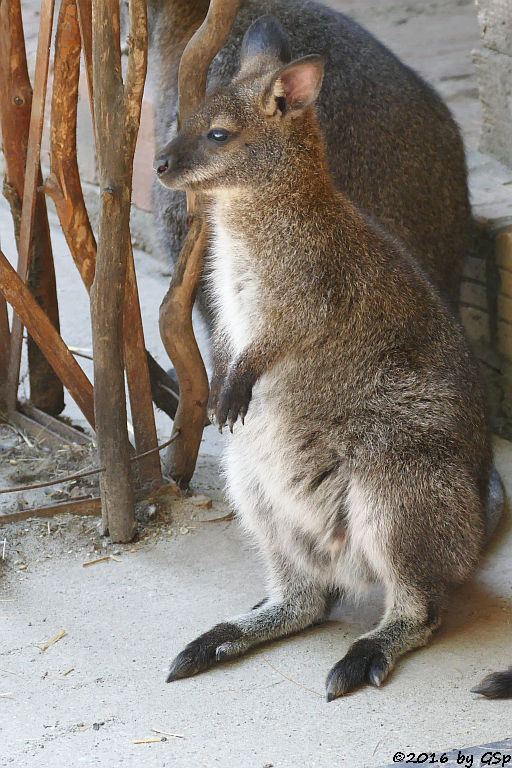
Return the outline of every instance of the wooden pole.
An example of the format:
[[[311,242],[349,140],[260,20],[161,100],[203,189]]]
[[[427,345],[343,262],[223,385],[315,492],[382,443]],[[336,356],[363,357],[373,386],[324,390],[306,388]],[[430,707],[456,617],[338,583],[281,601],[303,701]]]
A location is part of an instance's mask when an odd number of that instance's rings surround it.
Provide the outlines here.
[[[92,0],[92,31],[94,116],[100,178],[101,200],[97,262],[91,295],[95,388],[95,416],[100,460],[105,469],[102,481],[102,505],[104,526],[114,541],[129,541],[135,533],[134,500],[129,461],[129,445],[126,426],[126,408],[123,366],[123,312],[130,243],[129,223],[133,158],[138,129],[147,62],[147,20],[144,0],[130,0],[130,48],[126,81],[123,85],[121,70],[119,0]]]
[[[166,471],[180,483],[185,484],[189,482],[193,474],[206,417],[208,394],[208,379],[195,337],[192,324],[192,310],[203,269],[206,240],[206,226],[196,196],[189,194],[187,198],[189,221],[189,231],[175,269],[169,290],[162,303],[160,311],[160,333],[166,350],[174,365],[178,377],[180,389],[180,400],[174,423],[174,432],[179,431],[179,436],[169,448],[165,458]],[[213,59],[228,38],[240,5],[240,0],[211,0],[208,12],[204,21],[188,43],[182,56],[179,71],[179,124],[183,124],[205,96],[208,69]]]
[[[29,138],[33,97],[27,67],[22,20],[19,0],[0,3],[0,118],[6,167],[4,193],[11,206],[20,257],[20,273],[58,331],[59,321],[54,269],[45,198],[37,191],[42,182],[40,169],[36,120],[32,125],[31,144]],[[31,398],[34,404],[52,414],[60,413],[64,406],[62,384],[29,335],[28,349]],[[43,8],[41,45],[38,54],[38,63],[41,68],[36,77],[37,98],[44,101],[45,83],[44,73],[48,52],[44,47],[51,26],[52,8],[48,4]],[[15,322],[15,338],[13,346],[13,360],[16,366],[12,370],[8,395],[5,390],[5,406],[15,407],[19,369],[18,356],[21,350],[21,330],[18,318]],[[25,181],[25,168],[27,160],[27,145],[30,145],[30,177],[28,193],[33,183],[36,185],[29,204],[34,205],[32,226],[25,224],[23,244],[20,237]],[[35,104],[34,112],[42,116],[41,104]]]

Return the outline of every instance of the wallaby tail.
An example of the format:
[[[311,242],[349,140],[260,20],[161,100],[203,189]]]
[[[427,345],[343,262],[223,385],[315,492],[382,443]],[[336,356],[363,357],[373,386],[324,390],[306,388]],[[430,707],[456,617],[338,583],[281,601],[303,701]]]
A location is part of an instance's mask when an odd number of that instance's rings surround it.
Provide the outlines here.
[[[485,534],[485,544],[487,544],[493,536],[504,513],[506,499],[505,490],[501,477],[495,467],[494,467],[490,477],[486,515]]]
[[[486,531],[486,543],[490,540],[494,533],[502,517],[505,506],[505,490],[500,475],[494,467],[490,480],[487,510]],[[489,698],[497,699],[500,698],[512,698],[512,666],[508,670],[489,674],[476,686],[471,688],[471,692],[477,693]]]

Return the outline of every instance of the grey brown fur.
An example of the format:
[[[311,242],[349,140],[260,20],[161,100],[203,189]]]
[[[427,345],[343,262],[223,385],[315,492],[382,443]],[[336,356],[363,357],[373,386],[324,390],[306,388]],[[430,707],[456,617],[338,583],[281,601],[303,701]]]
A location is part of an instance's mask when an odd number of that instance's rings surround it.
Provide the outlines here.
[[[324,142],[312,107],[323,75],[323,59],[312,55],[286,66],[272,55],[284,33],[277,21],[266,18],[251,26],[240,72],[231,85],[212,94],[154,162],[164,186],[204,192],[210,200],[212,243],[210,284],[218,318],[215,337],[216,365],[209,410],[221,427],[227,423],[234,432],[227,439],[225,466],[228,492],[242,524],[256,542],[268,567],[269,598],[251,611],[217,626],[188,645],[172,664],[169,680],[185,677],[239,655],[256,644],[290,634],[326,618],[334,599],[378,581],[386,588],[386,611],[379,626],[356,641],[327,677],[328,701],[367,683],[380,685],[403,653],[427,642],[438,623],[450,590],[473,572],[485,539],[492,456],[484,394],[477,366],[460,325],[427,275],[407,251],[333,185]],[[262,25],[269,37],[268,51],[248,43],[261,38]]]
[[[455,301],[458,296],[460,272],[464,257],[473,246],[473,224],[468,198],[463,147],[459,131],[448,110],[433,90],[368,32],[344,15],[319,4],[302,0],[244,0],[227,44],[216,57],[210,70],[209,87],[229,84],[238,66],[240,45],[244,32],[257,17],[269,13],[278,16],[289,37],[292,55],[298,57],[314,51],[324,57],[326,65],[325,83],[317,103],[317,114],[325,137],[330,168],[336,185],[360,208],[373,216],[392,234],[400,238],[428,270],[440,288]],[[163,147],[174,134],[177,102],[177,73],[180,56],[185,44],[204,17],[208,4],[207,0],[148,0],[151,35],[150,66],[154,83],[157,147]],[[161,248],[172,261],[176,260],[185,232],[184,194],[155,185],[154,205]],[[202,294],[200,300],[204,311],[206,307]]]

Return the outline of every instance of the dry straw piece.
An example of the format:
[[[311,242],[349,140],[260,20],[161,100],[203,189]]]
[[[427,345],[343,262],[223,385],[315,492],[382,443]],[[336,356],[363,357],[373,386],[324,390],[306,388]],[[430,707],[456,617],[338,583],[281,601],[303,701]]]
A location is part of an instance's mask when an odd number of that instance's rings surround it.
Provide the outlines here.
[[[47,650],[53,645],[64,637],[67,633],[65,629],[59,632],[55,637],[48,641],[43,645],[33,644],[37,647],[43,652]]]
[[[132,743],[135,744],[153,743],[162,742],[166,742],[168,738],[164,737],[160,737],[162,738],[155,738],[145,739],[133,740]]]
[[[108,555],[91,561],[86,562],[82,564],[82,567],[87,567],[91,565],[96,564],[101,562],[110,561],[111,557],[112,556]]]

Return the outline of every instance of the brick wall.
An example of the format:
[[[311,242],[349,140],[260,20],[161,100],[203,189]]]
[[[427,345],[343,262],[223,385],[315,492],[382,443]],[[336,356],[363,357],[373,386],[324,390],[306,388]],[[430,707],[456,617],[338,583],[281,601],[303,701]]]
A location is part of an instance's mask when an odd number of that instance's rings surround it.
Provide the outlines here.
[[[480,31],[481,48],[473,52],[473,60],[477,74],[482,112],[482,128],[478,152],[470,152],[468,158],[469,176],[473,209],[480,224],[482,234],[477,254],[467,260],[461,289],[460,312],[465,327],[480,360],[488,382],[495,429],[507,438],[512,439],[512,129],[512,0],[477,0],[477,12]]]
[[[507,164],[512,164],[512,0],[477,0],[478,19],[481,33],[481,49],[474,54],[474,63],[477,71],[483,115],[483,120],[480,147],[482,151],[490,154]]]

